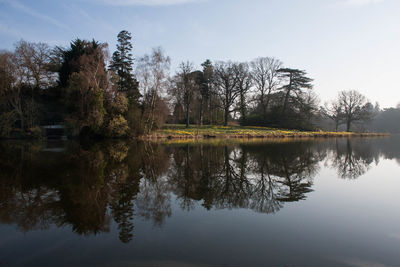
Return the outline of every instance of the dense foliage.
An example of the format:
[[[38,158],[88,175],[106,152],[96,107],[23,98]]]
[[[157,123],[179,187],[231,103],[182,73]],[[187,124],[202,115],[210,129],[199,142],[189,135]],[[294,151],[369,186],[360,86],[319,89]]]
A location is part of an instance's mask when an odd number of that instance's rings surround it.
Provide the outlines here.
[[[66,134],[72,137],[82,136],[87,137],[125,137],[135,135],[141,131],[142,106],[139,100],[140,96],[137,82],[133,74],[133,60],[131,52],[132,47],[130,43],[131,37],[128,32],[122,31],[118,36],[117,50],[113,55],[111,64],[107,64],[109,59],[108,52],[108,45],[94,40],[90,41],[78,39],[72,41],[68,48],[57,47],[52,49],[48,45],[41,43],[29,43],[22,41],[16,44],[14,52],[4,52],[0,54],[0,73],[1,77],[0,106],[0,137],[41,137],[43,125],[62,125],[67,129]]]

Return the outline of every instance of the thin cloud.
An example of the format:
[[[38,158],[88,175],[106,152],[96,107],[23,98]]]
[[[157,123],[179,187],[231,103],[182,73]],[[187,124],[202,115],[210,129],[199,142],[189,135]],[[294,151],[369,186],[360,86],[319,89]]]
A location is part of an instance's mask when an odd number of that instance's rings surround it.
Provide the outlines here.
[[[102,19],[96,18],[92,16],[87,12],[83,9],[75,5],[65,4],[63,4],[65,8],[69,9],[70,10],[74,10],[74,12],[79,13],[80,16],[85,19],[92,25],[101,26],[101,28],[114,33],[117,32],[117,29],[116,29],[106,22],[106,20]]]
[[[0,32],[4,34],[10,35],[15,37],[22,38],[23,34],[23,33],[15,29],[5,25],[4,24],[0,22]]]
[[[202,2],[206,0],[103,0],[105,4],[109,5],[120,6],[165,6],[174,5],[185,4],[189,3]]]
[[[36,35],[32,35],[31,32],[27,31],[21,31],[4,24],[4,23],[0,21],[0,36],[3,35],[7,35],[15,37],[18,41],[22,39],[31,42],[41,42],[46,41],[46,43],[52,46],[60,45],[61,44],[66,41],[60,40],[44,40],[39,37]]]
[[[51,24],[60,28],[70,31],[70,28],[64,24],[55,19],[44,14],[42,14],[23,4],[15,0],[2,0],[1,2],[5,3],[16,9],[29,15]]]
[[[384,2],[384,0],[346,0],[339,2],[340,5],[349,6],[363,6],[372,4],[376,4]]]
[[[377,262],[370,261],[357,258],[345,258],[341,259],[333,259],[340,263],[345,264],[348,266],[357,267],[386,267],[386,265],[381,263]]]

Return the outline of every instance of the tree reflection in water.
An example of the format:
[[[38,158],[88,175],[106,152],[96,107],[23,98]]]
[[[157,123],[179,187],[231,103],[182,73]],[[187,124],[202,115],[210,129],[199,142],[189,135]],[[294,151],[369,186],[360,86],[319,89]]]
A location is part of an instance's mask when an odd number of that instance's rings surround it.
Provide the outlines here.
[[[109,231],[112,219],[118,226],[120,240],[128,244],[134,237],[134,221],[137,216],[150,220],[157,226],[162,226],[167,218],[172,215],[171,200],[173,196],[177,198],[182,209],[192,210],[198,202],[206,209],[229,209],[244,208],[263,213],[275,213],[284,207],[285,202],[304,200],[312,190],[313,180],[318,173],[321,160],[336,169],[340,178],[355,179],[367,172],[371,164],[378,161],[380,152],[374,149],[368,141],[340,139],[322,142],[301,141],[281,143],[253,143],[217,145],[208,144],[184,144],[168,145],[145,143],[112,142],[83,145],[73,142],[59,143],[63,150],[48,148],[44,149],[42,144],[19,142],[0,143],[1,152],[0,159],[0,223],[15,224],[23,233],[35,229],[45,229],[51,226],[70,226],[74,232],[83,235],[91,235]]]
[[[338,176],[344,179],[356,179],[365,173],[369,170],[370,166],[374,161],[377,162],[379,161],[379,157],[377,157],[377,153],[373,153],[371,150],[371,146],[366,144],[365,142],[360,143],[359,140],[352,141],[349,139],[345,140],[337,140],[335,145],[335,149],[333,149],[331,157],[332,166],[337,169]]]

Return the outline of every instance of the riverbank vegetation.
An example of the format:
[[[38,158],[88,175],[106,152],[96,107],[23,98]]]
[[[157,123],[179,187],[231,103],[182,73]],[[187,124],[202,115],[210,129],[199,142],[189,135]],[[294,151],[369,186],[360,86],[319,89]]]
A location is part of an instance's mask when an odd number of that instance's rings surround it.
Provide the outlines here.
[[[367,130],[365,125],[381,112],[378,105],[371,104],[366,97],[355,91],[341,91],[336,99],[322,106],[313,89],[313,81],[306,71],[287,67],[278,59],[270,57],[261,57],[248,62],[216,61],[205,60],[198,69],[189,61],[180,63],[175,74],[170,75],[171,60],[161,48],[154,48],[150,54],[134,59],[132,37],[128,31],[122,31],[118,34],[116,51],[110,56],[107,43],[77,39],[72,41],[69,47],[52,47],[44,43],[32,43],[21,40],[12,52],[6,51],[0,52],[0,137],[7,138],[42,137],[44,125],[62,125],[68,137],[117,138],[162,135],[186,135],[209,136],[267,136],[284,134],[299,135],[299,131],[309,131],[317,133],[322,129],[340,131]],[[184,124],[186,128],[167,126],[173,124]],[[268,127],[264,128],[252,128],[248,126]],[[214,127],[205,125],[219,125]]]
[[[141,137],[144,139],[149,140],[182,139],[204,139],[221,138],[225,139],[246,138],[304,138],[327,137],[369,137],[386,136],[389,134],[381,133],[347,132],[319,131],[304,131],[256,126],[211,126],[213,125],[193,126],[187,127],[183,124],[169,124],[155,131],[148,135]]]

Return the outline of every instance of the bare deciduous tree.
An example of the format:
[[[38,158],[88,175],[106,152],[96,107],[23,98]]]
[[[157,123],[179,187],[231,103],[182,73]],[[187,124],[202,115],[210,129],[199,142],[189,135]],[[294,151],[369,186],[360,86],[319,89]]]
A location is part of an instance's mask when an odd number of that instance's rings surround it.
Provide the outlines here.
[[[21,72],[24,77],[24,83],[29,84],[36,88],[46,88],[50,86],[55,84],[56,77],[55,77],[54,73],[49,71],[51,62],[51,49],[48,44],[42,43],[30,43],[22,40],[16,44],[15,50],[15,54],[16,60]]]
[[[37,102],[38,90],[48,88],[56,84],[56,76],[55,72],[51,71],[52,63],[50,46],[44,43],[32,43],[21,40],[15,46],[14,56],[15,60],[15,64],[17,67],[17,72],[23,85],[24,93],[22,94],[30,93],[30,100],[25,95],[25,100],[22,107],[24,114],[27,128],[32,128],[37,122],[39,110],[39,106]]]
[[[239,109],[241,116],[241,120],[244,121],[246,120],[247,112],[247,102],[246,98],[249,91],[253,83],[253,77],[250,72],[248,63],[240,63],[236,65],[235,66],[235,74],[237,78],[238,82],[237,85],[239,93],[238,109]]]
[[[197,85],[195,80],[195,76],[193,72],[194,68],[192,62],[183,62],[179,65],[179,69],[173,80],[173,85],[170,91],[173,96],[175,97],[175,101],[183,105],[185,115],[186,127],[189,127],[190,117],[190,111],[193,98],[195,91]]]
[[[369,103],[365,96],[354,90],[350,90],[348,91],[341,91],[338,96],[338,100],[343,110],[343,114],[346,125],[346,131],[350,131],[353,123],[361,121],[364,122],[368,121],[373,115],[371,108],[372,105]]]
[[[12,129],[12,125],[15,124],[19,117],[21,129],[23,129],[24,125],[24,119],[22,107],[21,85],[21,81],[17,75],[17,67],[15,63],[15,57],[13,53],[7,52],[2,52],[0,55],[0,133],[4,136],[8,136]]]
[[[341,104],[338,100],[334,100],[327,103],[325,103],[323,108],[322,106],[322,114],[333,121],[335,124],[335,130],[337,133],[339,125],[342,123],[344,118],[343,113],[343,108]]]
[[[278,87],[280,81],[279,76],[277,70],[282,67],[282,62],[277,59],[268,57],[259,57],[250,63],[252,71],[252,75],[254,80],[255,86],[260,95],[260,105],[262,109],[262,113],[264,120],[265,120],[270,100],[271,93]]]
[[[155,119],[155,111],[156,107],[157,99],[161,97],[165,89],[168,85],[168,75],[170,67],[170,58],[166,56],[162,49],[159,47],[154,49],[150,55],[145,55],[138,60],[136,71],[136,76],[139,81],[139,85],[141,92],[143,96],[143,103],[145,110],[144,118],[145,126],[145,132],[148,133],[152,130]]]
[[[215,64],[214,69],[214,73],[215,77],[214,81],[215,87],[217,93],[220,98],[224,112],[224,125],[227,126],[230,113],[233,111],[232,108],[236,100],[240,93],[238,89],[238,79],[235,73],[235,67],[236,69],[235,63],[230,61],[224,62],[220,61]]]

